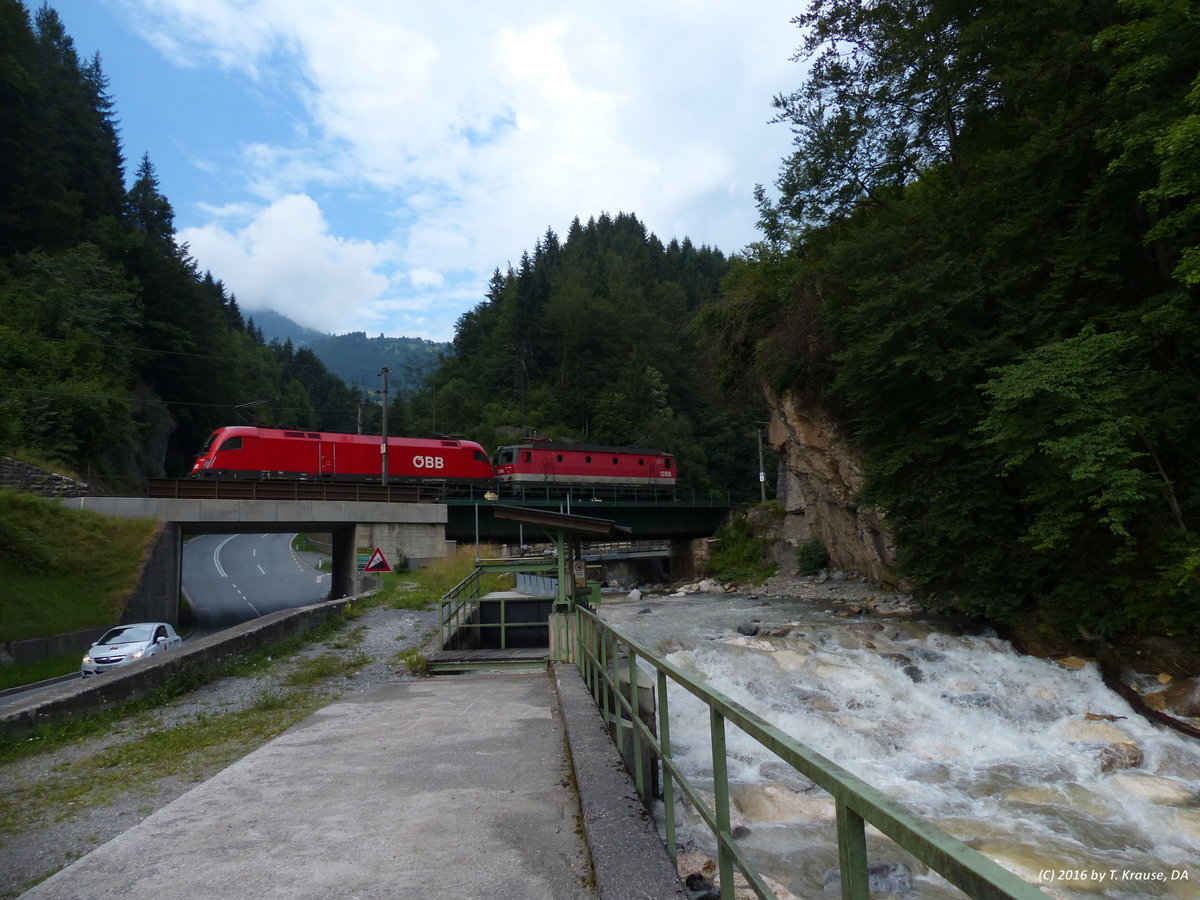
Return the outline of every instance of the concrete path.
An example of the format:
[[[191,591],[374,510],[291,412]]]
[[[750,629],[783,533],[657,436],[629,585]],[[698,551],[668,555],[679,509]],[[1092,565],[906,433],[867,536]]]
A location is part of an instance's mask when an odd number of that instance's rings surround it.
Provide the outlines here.
[[[640,814],[625,790],[582,812],[571,766],[613,774],[615,751],[587,747],[602,728],[594,711],[574,728],[585,733],[585,743],[572,751],[558,699],[564,677],[576,703],[583,685],[573,667],[568,674],[485,674],[404,682],[330,705],[31,890],[22,898],[164,898],[506,898],[580,900],[621,896],[622,883],[628,897],[683,897],[656,834],[637,827]],[[648,871],[616,871],[604,848],[617,835],[637,849],[621,848],[621,856]],[[588,820],[601,825],[595,841],[584,835]],[[594,870],[590,842],[601,855]]]

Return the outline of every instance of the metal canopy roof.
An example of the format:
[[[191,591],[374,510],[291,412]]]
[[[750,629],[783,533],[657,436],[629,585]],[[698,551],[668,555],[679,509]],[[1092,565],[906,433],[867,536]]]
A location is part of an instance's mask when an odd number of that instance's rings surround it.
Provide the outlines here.
[[[519,507],[497,506],[492,508],[494,517],[511,520],[527,524],[559,529],[565,532],[582,535],[616,537],[628,536],[632,534],[631,528],[618,525],[612,520]]]

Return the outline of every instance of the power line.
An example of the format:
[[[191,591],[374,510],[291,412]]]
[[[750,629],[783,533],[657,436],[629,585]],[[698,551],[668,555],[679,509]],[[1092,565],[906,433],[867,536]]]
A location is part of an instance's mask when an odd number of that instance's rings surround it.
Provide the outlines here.
[[[89,399],[142,404],[160,404],[164,406],[214,408],[235,410],[240,404],[228,403],[218,403],[164,399],[159,397],[136,397],[109,395],[76,391],[56,391],[43,389],[9,387],[2,389],[9,392],[51,397],[81,397]],[[283,412],[306,411],[321,412],[352,412],[353,406],[328,408],[292,407],[273,407]]]

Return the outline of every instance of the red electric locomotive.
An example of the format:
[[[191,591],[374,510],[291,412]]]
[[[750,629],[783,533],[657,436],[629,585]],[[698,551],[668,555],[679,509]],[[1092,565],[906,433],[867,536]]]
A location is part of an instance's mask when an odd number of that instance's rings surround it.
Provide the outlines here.
[[[491,459],[495,479],[502,484],[538,483],[627,486],[673,487],[676,479],[674,461],[671,455],[655,449],[564,443],[549,441],[530,441],[525,443],[498,448]]]
[[[232,426],[217,429],[210,435],[189,473],[194,478],[257,480],[318,480],[360,482],[374,482],[382,480],[381,441],[379,436],[265,428],[249,426]],[[400,481],[486,481],[493,477],[488,455],[478,443],[460,440],[435,440],[389,437],[388,442],[388,477]]]

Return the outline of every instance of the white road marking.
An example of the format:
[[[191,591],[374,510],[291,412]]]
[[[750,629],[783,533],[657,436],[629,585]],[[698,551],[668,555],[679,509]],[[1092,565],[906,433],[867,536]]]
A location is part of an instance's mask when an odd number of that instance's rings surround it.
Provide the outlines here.
[[[213,551],[213,559],[214,565],[221,577],[229,577],[221,565],[219,559],[219,555],[222,549],[231,541],[239,535],[234,534],[230,536],[220,543]]]

